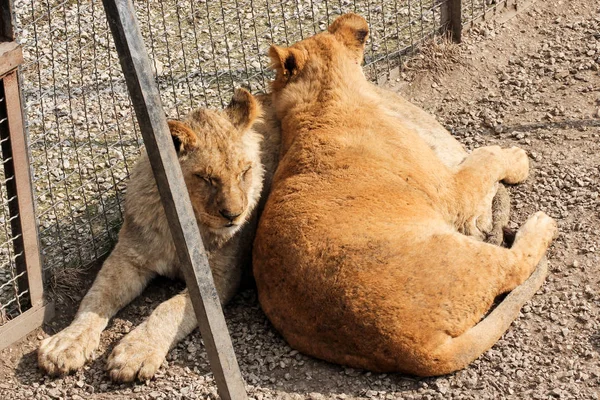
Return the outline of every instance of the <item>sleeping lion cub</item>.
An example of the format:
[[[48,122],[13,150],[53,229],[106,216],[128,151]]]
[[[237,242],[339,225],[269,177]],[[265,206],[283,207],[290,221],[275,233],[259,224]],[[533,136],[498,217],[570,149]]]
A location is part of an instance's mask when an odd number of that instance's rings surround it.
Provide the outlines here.
[[[253,266],[262,309],[293,348],[329,361],[376,371],[396,371],[424,376],[447,374],[464,367],[493,345],[514,320],[524,302],[532,296],[545,279],[545,263],[539,263],[558,230],[555,221],[542,212],[532,215],[519,231],[510,250],[462,234],[478,228],[483,205],[489,204],[499,180],[513,185],[527,179],[529,166],[527,154],[519,148],[483,147],[472,152],[458,166],[451,168],[439,159],[425,140],[414,131],[411,123],[400,123],[379,92],[365,78],[360,67],[369,26],[359,15],[348,14],[336,19],[327,31],[285,48],[271,46],[270,55],[277,74],[273,84],[273,103],[282,128],[281,157],[254,241]],[[516,289],[489,315],[479,323],[497,295]]]
[[[199,109],[193,112],[183,121],[168,121],[178,153],[180,163],[208,256],[218,294],[222,304],[227,303],[239,287],[244,261],[248,259],[256,224],[255,211],[263,186],[263,163],[270,172],[274,168],[279,136],[265,137],[263,143],[265,158],[261,161],[261,136],[251,127],[261,112],[261,106],[246,90],[238,89],[229,106],[223,111]],[[38,365],[49,374],[64,374],[81,368],[98,347],[101,333],[113,315],[140,294],[149,281],[157,275],[183,278],[176,261],[176,253],[148,158],[143,155],[132,172],[127,191],[124,220],[117,245],[101,269],[93,285],[83,300],[72,324],[57,334],[44,340],[41,344],[38,353]],[[194,329],[197,323],[189,297],[185,291],[158,306],[148,319],[121,340],[108,359],[109,377],[117,381],[145,380],[151,378],[162,363],[169,349]],[[272,132],[278,135],[278,130],[262,129],[267,133]]]

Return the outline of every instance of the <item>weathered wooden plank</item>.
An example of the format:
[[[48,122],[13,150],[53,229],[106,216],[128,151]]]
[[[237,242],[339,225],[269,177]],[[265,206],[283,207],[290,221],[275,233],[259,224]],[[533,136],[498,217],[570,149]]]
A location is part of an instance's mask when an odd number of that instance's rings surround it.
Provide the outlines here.
[[[4,160],[11,160],[4,164],[5,177],[15,176],[6,183],[6,193],[10,199],[9,208],[11,217],[19,216],[11,220],[11,227],[15,254],[22,254],[15,261],[18,272],[26,271],[27,272],[19,282],[19,291],[29,290],[29,296],[32,306],[39,306],[43,301],[43,291],[42,268],[40,257],[40,251],[33,199],[33,194],[29,156],[27,152],[27,142],[23,125],[23,113],[21,107],[21,99],[17,71],[13,70],[10,74],[6,75],[2,80],[3,91],[7,123],[2,129],[0,136],[8,140],[4,141],[2,145],[2,155]]]
[[[0,42],[0,76],[4,75],[18,67],[23,62],[23,58],[21,46],[14,42]]]
[[[30,163],[26,136],[17,68],[24,61],[21,46],[14,41],[12,5],[12,0],[0,0],[0,77],[2,77],[2,94],[3,98],[2,117],[6,122],[0,127],[0,136],[4,139],[1,148],[3,159],[5,177],[10,178],[5,181],[6,194],[10,200],[8,205],[11,218],[11,229],[14,253],[18,255],[14,260],[18,273],[26,272],[18,281],[19,292],[28,291],[31,308],[12,320],[0,327],[0,349],[5,348],[30,332],[52,317],[54,313],[53,303],[44,305],[43,290],[43,283],[37,226],[35,215]]]
[[[5,348],[16,342],[32,331],[40,326],[45,322],[51,320],[55,312],[53,303],[44,304],[39,304],[31,308],[16,318],[0,326],[0,350]]]
[[[234,352],[199,231],[174,148],[146,49],[140,32],[131,0],[103,0],[103,2],[137,118],[168,220],[173,239],[177,248],[177,253],[183,269],[185,278],[220,395],[224,399],[242,400],[247,398],[243,381]]]

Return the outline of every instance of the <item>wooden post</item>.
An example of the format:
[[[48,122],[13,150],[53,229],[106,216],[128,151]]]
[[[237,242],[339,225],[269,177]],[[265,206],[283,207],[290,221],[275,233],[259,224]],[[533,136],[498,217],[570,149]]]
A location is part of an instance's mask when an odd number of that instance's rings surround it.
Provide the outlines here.
[[[441,25],[445,31],[449,32],[454,42],[460,43],[462,39],[462,0],[446,0],[441,9]]]
[[[31,308],[0,327],[0,349],[7,347],[51,318],[54,314],[53,303],[45,303],[38,231],[35,217],[31,170],[26,132],[24,126],[24,119],[19,79],[18,66],[24,61],[21,46],[16,43],[13,30],[13,5],[11,0],[0,0],[0,90],[4,98],[0,107],[1,118],[6,120],[0,127],[0,137],[3,143],[0,147],[6,180],[6,194],[9,199],[9,207],[11,231],[14,254],[18,255],[14,260],[17,271],[26,273],[18,280],[18,289],[20,293],[28,292]]]
[[[19,291],[29,290],[29,298],[33,307],[40,306],[43,301],[43,284],[37,227],[34,211],[34,203],[28,149],[23,123],[23,119],[17,75],[18,71],[14,70],[2,78],[3,92],[6,109],[7,129],[0,129],[0,136],[3,140],[2,151],[3,160],[11,160],[4,164],[5,176],[14,178],[6,183],[6,193],[10,199],[9,206],[11,218],[11,229],[15,254],[21,254],[15,261],[18,272],[27,272],[19,283]]]
[[[144,45],[131,0],[102,0],[105,9],[125,78],[157,184],[189,292],[204,341],[212,370],[221,397],[226,400],[243,400],[247,398],[244,384],[234,352],[199,231],[169,130],[147,52]]]

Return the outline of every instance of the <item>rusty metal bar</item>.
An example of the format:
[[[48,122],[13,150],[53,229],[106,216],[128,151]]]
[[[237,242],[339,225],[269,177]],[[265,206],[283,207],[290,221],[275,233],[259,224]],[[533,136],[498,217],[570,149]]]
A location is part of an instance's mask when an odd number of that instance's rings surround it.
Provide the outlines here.
[[[189,292],[204,341],[211,366],[221,398],[226,399],[242,400],[247,398],[246,392],[222,311],[202,241],[170,134],[148,55],[143,42],[131,0],[102,0],[105,9],[127,85],[157,184]]]

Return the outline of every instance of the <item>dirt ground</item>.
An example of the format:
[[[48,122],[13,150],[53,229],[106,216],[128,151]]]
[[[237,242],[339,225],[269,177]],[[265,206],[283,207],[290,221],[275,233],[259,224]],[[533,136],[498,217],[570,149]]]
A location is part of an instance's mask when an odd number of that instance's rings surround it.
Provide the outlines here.
[[[534,211],[543,210],[558,220],[561,233],[549,252],[551,273],[542,289],[523,309],[520,317],[498,343],[465,370],[440,378],[422,379],[396,374],[377,374],[334,365],[306,357],[289,348],[262,314],[253,288],[240,293],[225,312],[251,399],[432,399],[595,399],[600,398],[600,4],[595,0],[541,0],[509,22],[476,26],[464,39],[461,61],[444,74],[417,71],[400,76],[395,88],[435,115],[469,148],[484,145],[521,146],[531,154],[532,174],[525,184],[511,188],[514,209],[512,227],[516,228]],[[159,279],[137,300],[116,316],[103,336],[97,359],[76,374],[55,380],[44,376],[36,368],[35,351],[40,339],[67,326],[86,288],[72,288],[80,293],[75,302],[58,303],[59,315],[53,322],[0,354],[0,399],[141,399],[216,398],[216,390],[198,332],[172,350],[156,378],[143,384],[113,385],[103,371],[105,360],[116,341],[148,315],[157,304],[182,288],[182,284]]]

